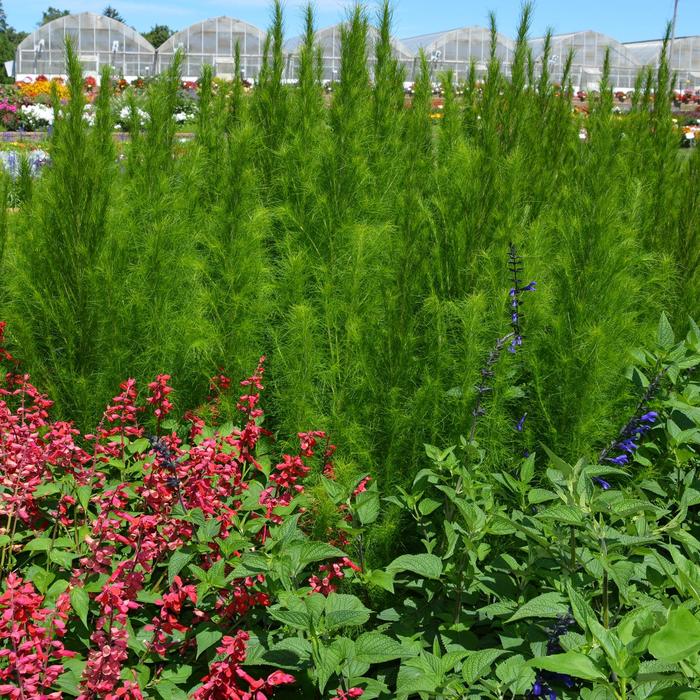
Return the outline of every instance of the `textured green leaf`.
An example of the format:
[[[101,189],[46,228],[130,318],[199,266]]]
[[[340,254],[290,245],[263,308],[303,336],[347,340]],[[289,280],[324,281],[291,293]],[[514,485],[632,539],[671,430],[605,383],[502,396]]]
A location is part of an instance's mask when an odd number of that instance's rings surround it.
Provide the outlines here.
[[[185,664],[179,664],[172,667],[168,668],[163,671],[161,675],[161,678],[176,684],[181,684],[186,682],[190,677],[192,673],[192,666]]]
[[[668,662],[677,662],[700,650],[700,621],[685,608],[677,608],[670,612],[666,624],[649,639],[649,651],[657,659]]]
[[[341,558],[346,555],[343,551],[329,544],[321,542],[305,542],[299,545],[300,566],[303,568],[310,563],[324,560]],[[298,546],[295,543],[294,547]]]
[[[404,655],[404,650],[401,644],[397,641],[386,635],[375,632],[370,632],[362,635],[355,640],[355,654],[358,660],[370,664],[382,663],[400,658]]]
[[[222,631],[213,627],[205,627],[199,631],[196,635],[197,653],[196,658],[198,658],[202,653],[215,644],[221,639],[223,635]]]
[[[555,592],[548,592],[540,595],[528,601],[517,610],[506,622],[511,622],[526,618],[555,618],[568,612],[568,607],[564,602],[563,596],[559,593]]]
[[[87,620],[89,608],[89,594],[81,587],[74,587],[70,593],[70,598],[71,606],[86,627],[88,625]]]
[[[47,537],[43,537],[41,538],[37,538],[30,540],[23,546],[23,551],[47,551],[51,548],[52,544],[52,539]]]
[[[675,338],[673,330],[665,312],[662,312],[659,322],[657,332],[657,342],[660,348],[667,350],[671,348],[675,342]]]
[[[462,667],[462,674],[465,680],[469,685],[474,683],[493,667],[495,661],[507,652],[502,649],[485,649],[470,654],[465,660]]]
[[[583,515],[579,509],[573,506],[559,503],[545,509],[539,512],[536,517],[542,519],[550,519],[554,520],[559,524],[581,526],[584,522]]]
[[[300,663],[306,661],[311,657],[312,651],[311,643],[306,639],[299,637],[289,637],[281,640],[270,649],[263,654],[263,658],[266,663],[285,668],[293,668],[298,667]]]
[[[587,656],[578,652],[571,652],[536,658],[529,661],[528,665],[539,669],[557,673],[570,675],[576,678],[592,681],[606,681],[606,674]]]
[[[387,568],[387,572],[391,573],[403,571],[408,571],[422,577],[433,579],[439,579],[442,572],[442,562],[437,556],[430,554],[420,554],[416,555],[404,555],[400,556],[390,563]]]
[[[498,665],[495,670],[496,677],[508,686],[513,695],[522,695],[531,689],[536,679],[536,675],[532,668],[526,664],[524,658],[520,655],[516,655],[506,660]]]
[[[376,490],[361,492],[356,498],[356,502],[355,509],[361,524],[366,526],[376,521],[380,512],[380,504],[379,495]]]
[[[331,630],[339,627],[364,625],[369,619],[370,612],[355,595],[331,593],[326,599],[325,608],[325,623],[326,629]]]
[[[319,690],[323,693],[328,682],[332,676],[338,672],[342,659],[337,649],[330,646],[319,646],[317,650],[313,653],[314,668],[315,668]]]
[[[367,581],[376,586],[393,593],[394,589],[393,580],[394,582],[394,574],[380,570],[374,570],[367,573]]]
[[[77,555],[71,552],[63,550],[52,549],[49,555],[50,560],[66,569],[71,569],[73,560]]]
[[[168,562],[168,583],[172,584],[174,577],[189,563],[193,556],[193,552],[187,552],[183,550],[178,550],[172,553],[170,560]]]
[[[270,608],[268,612],[271,617],[285,625],[296,629],[305,630],[305,631],[310,629],[311,617],[308,612],[300,610],[292,610],[276,609]]]
[[[584,631],[588,631],[588,624],[590,619],[595,619],[595,615],[591,607],[582,595],[569,583],[567,583],[567,590],[573,615],[579,625]]]
[[[437,688],[439,680],[435,674],[431,673],[426,669],[417,668],[413,666],[404,664],[400,667],[397,679],[397,699],[402,700],[419,693],[434,693]]]
[[[532,504],[537,504],[557,499],[558,497],[556,493],[550,490],[539,488],[534,488],[529,490],[528,495],[528,501]]]
[[[171,681],[167,680],[161,680],[155,685],[155,689],[162,699],[163,700],[187,700],[188,696],[186,692],[181,689]]]
[[[647,700],[697,700],[698,696],[698,690],[687,686],[683,687],[673,687],[658,691],[647,697]]]

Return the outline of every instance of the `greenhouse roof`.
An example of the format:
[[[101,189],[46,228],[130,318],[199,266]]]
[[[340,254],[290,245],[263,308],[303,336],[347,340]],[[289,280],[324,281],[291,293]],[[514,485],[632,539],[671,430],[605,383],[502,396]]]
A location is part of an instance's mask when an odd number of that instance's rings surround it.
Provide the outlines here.
[[[344,23],[338,23],[338,24],[327,27],[316,32],[315,37],[317,43],[325,50],[333,47],[337,47],[335,53],[340,54],[341,31]],[[391,42],[394,50],[394,55],[398,58],[408,60],[413,58],[413,52],[400,40],[392,38]],[[296,53],[303,41],[303,36],[297,36],[291,38],[285,42],[284,47],[285,51],[291,53]],[[379,37],[379,31],[371,25],[368,29],[368,44],[371,52],[372,51]]]
[[[491,33],[490,29],[476,25],[458,28],[450,30],[419,35],[404,39],[405,45],[412,51],[417,54],[420,49],[430,49],[440,44],[444,44],[453,41],[463,41],[470,37],[473,39],[478,38],[479,41],[490,43]],[[497,43],[511,51],[514,45],[513,40],[503,34],[497,33]]]
[[[241,53],[247,53],[250,48],[256,53],[260,52],[265,39],[266,33],[257,27],[242,20],[226,16],[220,16],[195,23],[177,32],[164,42],[158,50],[158,54],[174,54],[178,49],[182,49],[186,52],[206,54],[231,56],[235,50],[236,41],[240,41],[239,37],[243,37],[246,42],[248,37],[254,39],[254,46],[240,45]]]
[[[27,35],[18,46],[19,50],[34,49],[42,39],[48,40],[47,50],[64,50],[65,35],[73,35],[79,38],[90,30],[101,31],[107,31],[113,34],[122,36],[127,40],[138,46],[139,50],[155,54],[155,48],[139,33],[134,29],[115,19],[90,12],[81,13],[62,16],[43,25]],[[112,45],[105,45],[104,47],[98,46],[97,50],[111,51]],[[54,45],[58,39],[60,46]]]
[[[603,66],[605,51],[609,47],[611,58],[611,66],[621,68],[636,69],[639,65],[632,52],[624,45],[612,37],[592,30],[555,35],[551,37],[551,52],[562,64],[570,48],[574,50],[573,65],[599,68]],[[528,41],[535,59],[539,58],[542,54],[545,38],[541,37]]]
[[[103,66],[108,65],[126,75],[142,75],[151,71],[154,66],[155,49],[140,33],[117,20],[89,12],[85,12],[58,18],[38,28],[27,36],[17,47],[15,74],[28,74],[65,75],[65,41],[70,38],[86,73],[97,73]]]

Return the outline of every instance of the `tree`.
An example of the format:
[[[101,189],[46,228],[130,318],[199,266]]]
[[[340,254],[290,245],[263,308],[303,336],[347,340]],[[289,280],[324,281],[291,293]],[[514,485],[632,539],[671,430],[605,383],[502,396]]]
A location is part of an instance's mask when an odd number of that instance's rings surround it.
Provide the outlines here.
[[[7,61],[12,61],[15,57],[16,48],[23,39],[27,36],[27,32],[18,32],[12,27],[6,25],[4,30],[0,31],[0,82],[12,82],[11,77],[6,72],[3,64]]]
[[[0,32],[5,32],[7,29],[7,18],[6,13],[3,6],[2,0],[0,0]]]
[[[124,19],[118,11],[110,5],[109,5],[104,9],[103,14],[104,16],[115,20],[120,22],[125,23]]]
[[[156,25],[142,35],[155,48],[157,48],[166,41],[169,37],[173,35],[174,31],[166,25]]]
[[[42,18],[38,25],[42,26],[52,21],[61,17],[69,15],[71,13],[67,10],[60,10],[51,6],[49,6],[46,11],[43,12]]]

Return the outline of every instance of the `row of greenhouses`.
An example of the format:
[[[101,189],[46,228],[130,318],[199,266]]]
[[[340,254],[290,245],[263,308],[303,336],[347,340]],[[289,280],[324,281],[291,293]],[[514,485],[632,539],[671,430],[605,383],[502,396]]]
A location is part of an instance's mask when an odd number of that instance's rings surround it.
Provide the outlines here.
[[[39,75],[65,75],[64,48],[66,37],[72,37],[85,72],[97,76],[102,66],[109,65],[118,74],[127,78],[144,77],[160,73],[170,65],[179,50],[186,54],[182,73],[186,79],[199,79],[203,65],[211,65],[216,77],[233,78],[235,48],[239,48],[241,77],[255,81],[261,67],[266,32],[244,21],[224,16],[198,22],[176,33],[157,50],[135,30],[116,20],[87,12],[59,18],[35,30],[18,46],[15,63],[16,80],[31,79]],[[616,89],[631,89],[641,67],[658,65],[661,47],[661,40],[622,43],[595,30],[554,35],[547,60],[549,73],[554,83],[561,79],[568,54],[573,49],[574,57],[570,75],[573,83],[581,89],[595,89],[599,82],[606,50],[610,49],[612,81]],[[485,74],[489,60],[490,30],[479,25],[392,41],[394,56],[404,68],[408,81],[416,75],[421,49],[425,55],[434,74],[451,70],[456,80],[464,79],[474,63],[477,75]],[[700,36],[676,37],[671,46],[670,66],[677,74],[678,89],[697,89],[700,85]],[[342,24],[318,31],[317,41],[322,51],[324,81],[336,81],[339,75]],[[285,81],[295,81],[298,73],[300,37],[286,41]],[[513,58],[514,40],[498,33],[496,55],[507,74]],[[533,57],[541,71],[544,51],[544,38],[530,40]],[[370,34],[370,53],[377,33]]]

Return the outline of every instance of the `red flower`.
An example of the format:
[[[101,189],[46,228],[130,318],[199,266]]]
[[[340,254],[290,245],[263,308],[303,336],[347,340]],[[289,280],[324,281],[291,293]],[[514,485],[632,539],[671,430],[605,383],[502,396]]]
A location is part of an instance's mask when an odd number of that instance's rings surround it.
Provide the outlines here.
[[[148,403],[154,406],[154,414],[158,423],[172,410],[173,406],[167,397],[172,392],[172,388],[167,383],[172,377],[167,374],[163,374],[157,376],[155,381],[148,384],[150,395],[147,399]]]

